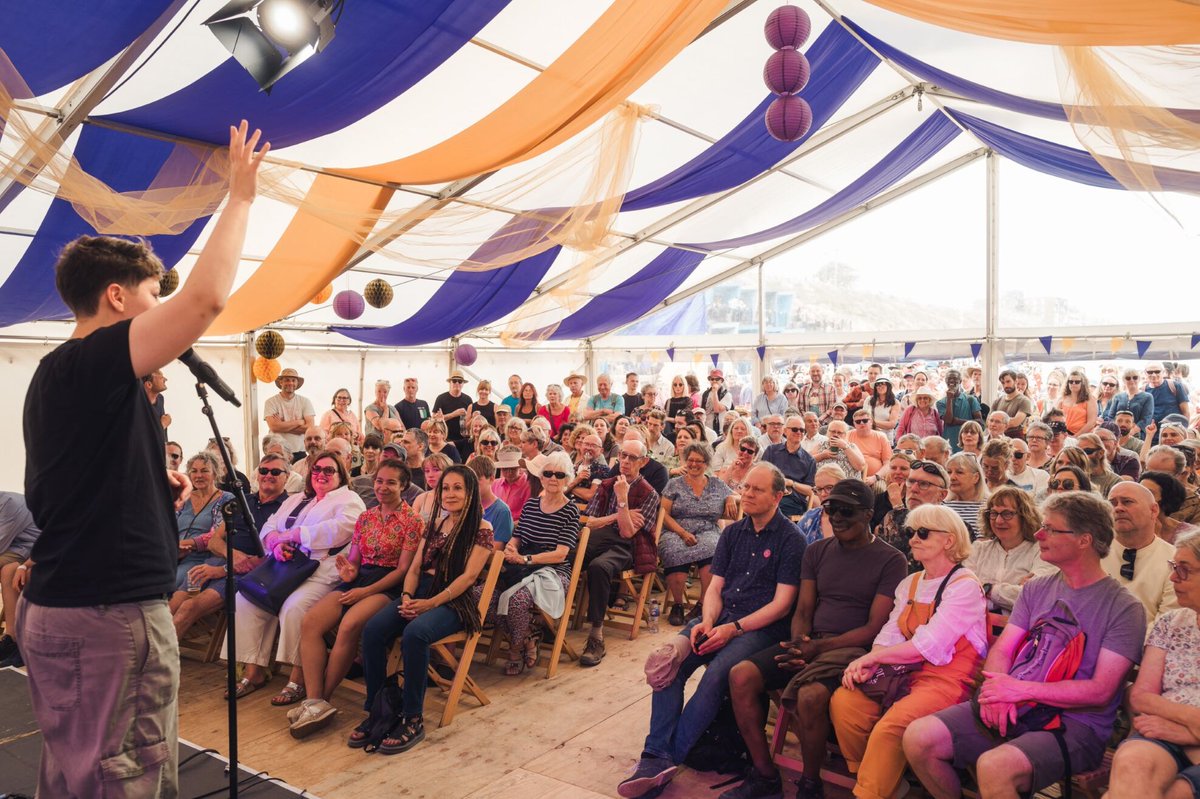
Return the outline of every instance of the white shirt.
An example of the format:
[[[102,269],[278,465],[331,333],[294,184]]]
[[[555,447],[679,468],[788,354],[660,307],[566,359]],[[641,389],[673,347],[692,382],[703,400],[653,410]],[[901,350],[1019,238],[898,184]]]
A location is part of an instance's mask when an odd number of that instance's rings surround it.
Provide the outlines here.
[[[1027,468],[1020,472],[1009,472],[1010,480],[1024,490],[1033,494],[1034,498],[1039,500],[1044,497],[1048,490],[1049,474],[1041,469]]]
[[[809,454],[814,455],[819,451],[827,444],[828,440],[827,436],[819,433],[810,438],[806,435],[802,436],[801,444],[801,448]]]
[[[1125,564],[1124,553],[1127,548],[1114,538],[1109,553],[1102,561],[1103,569],[1121,584],[1142,603],[1146,610],[1149,630],[1160,613],[1180,607],[1170,578],[1171,570],[1167,561],[1174,559],[1175,546],[1156,536],[1150,544],[1138,550],[1134,563],[1134,577],[1132,582],[1120,576],[1121,567]]]
[[[290,529],[299,531],[300,545],[307,549],[313,559],[325,560],[332,565],[334,559],[329,557],[329,550],[348,544],[353,535],[357,518],[366,510],[363,501],[349,486],[343,486],[330,492],[320,501],[313,499],[300,511]],[[302,492],[288,497],[264,525],[259,536],[265,542],[268,534],[288,530],[287,519],[305,498]]]
[[[283,421],[300,421],[307,417],[315,417],[315,411],[310,400],[298,394],[294,394],[290,400],[284,398],[282,394],[277,394],[267,399],[264,406],[264,417],[276,416]],[[304,451],[304,436],[300,433],[281,433],[279,435],[284,439],[289,450],[294,453]]]
[[[940,603],[929,622],[917,628],[912,639],[914,646],[927,661],[934,665],[946,665],[952,660],[958,640],[965,635],[972,646],[982,657],[987,654],[986,604],[983,599],[981,585],[969,569],[960,569],[951,576]],[[902,643],[906,640],[898,625],[899,616],[907,605],[912,581],[921,577],[922,571],[904,578],[896,588],[894,608],[883,628],[874,640],[874,646],[889,646]],[[921,603],[932,603],[944,578],[920,580],[914,601]]]
[[[972,545],[971,553],[963,565],[974,571],[982,583],[992,585],[988,595],[989,607],[1007,612],[1011,610],[1021,590],[1022,580],[1028,576],[1036,577],[1056,571],[1057,567],[1042,561],[1037,541],[1023,541],[1011,550],[1005,550],[998,540],[989,538],[975,541]]]

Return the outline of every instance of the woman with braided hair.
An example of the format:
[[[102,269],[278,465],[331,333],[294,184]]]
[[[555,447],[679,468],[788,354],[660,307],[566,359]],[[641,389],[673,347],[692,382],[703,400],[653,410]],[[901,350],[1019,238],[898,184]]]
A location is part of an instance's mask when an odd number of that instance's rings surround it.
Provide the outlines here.
[[[478,480],[471,470],[455,463],[443,472],[434,490],[434,508],[441,508],[426,521],[425,532],[404,582],[402,596],[382,609],[365,625],[362,641],[364,669],[367,688],[366,708],[370,708],[385,679],[387,653],[395,639],[400,636],[404,670],[403,707],[394,729],[377,750],[382,754],[395,754],[407,751],[424,739],[423,710],[431,643],[461,630],[475,634],[481,627],[476,598],[470,589],[477,583],[494,549],[492,528],[483,518]],[[366,722],[352,733],[348,745],[356,747],[366,745]]]

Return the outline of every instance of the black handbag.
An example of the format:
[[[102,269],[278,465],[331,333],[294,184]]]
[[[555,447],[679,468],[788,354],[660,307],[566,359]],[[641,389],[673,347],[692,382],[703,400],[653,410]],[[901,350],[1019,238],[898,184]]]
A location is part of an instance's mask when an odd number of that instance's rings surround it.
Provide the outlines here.
[[[284,561],[277,560],[272,552],[259,565],[239,579],[238,590],[246,599],[262,609],[277,616],[287,598],[316,572],[320,564],[300,548],[295,547],[291,558]],[[312,499],[307,497],[292,511],[285,523],[285,529],[290,529],[301,511]]]

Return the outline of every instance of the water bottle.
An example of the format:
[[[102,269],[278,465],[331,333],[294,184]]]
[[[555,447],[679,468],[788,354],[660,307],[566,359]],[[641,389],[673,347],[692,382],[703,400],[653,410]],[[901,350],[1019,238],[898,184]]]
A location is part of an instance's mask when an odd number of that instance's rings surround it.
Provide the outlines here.
[[[649,623],[648,628],[650,633],[659,633],[659,622],[661,611],[659,601],[655,599],[651,601],[649,612]]]

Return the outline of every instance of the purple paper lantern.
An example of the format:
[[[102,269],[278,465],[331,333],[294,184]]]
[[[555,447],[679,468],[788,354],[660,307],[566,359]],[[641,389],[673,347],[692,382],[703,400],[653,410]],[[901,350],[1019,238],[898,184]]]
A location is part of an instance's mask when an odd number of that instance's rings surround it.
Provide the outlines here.
[[[813,120],[812,110],[804,99],[796,96],[786,95],[775,98],[765,113],[765,122],[768,133],[774,138],[780,141],[790,142],[799,140],[809,131]]]
[[[353,320],[361,316],[365,309],[365,303],[362,295],[352,290],[344,290],[336,294],[333,301],[334,312],[342,319]]]
[[[771,47],[777,50],[788,49],[799,49],[807,40],[811,32],[811,21],[808,14],[797,6],[788,5],[777,8],[769,15],[764,28],[766,38]]]
[[[781,96],[798,94],[810,80],[810,65],[805,55],[795,50],[788,49],[775,52],[768,59],[764,68],[763,76],[766,86],[774,93]]]
[[[457,346],[454,355],[455,361],[460,365],[468,367],[472,365],[476,362],[478,355],[477,350],[473,345],[467,344],[461,344]]]

